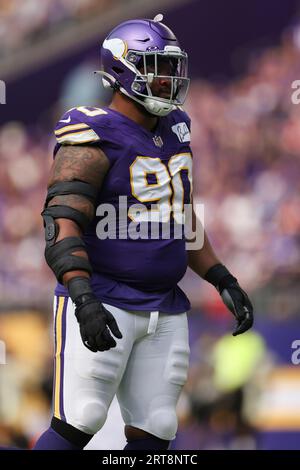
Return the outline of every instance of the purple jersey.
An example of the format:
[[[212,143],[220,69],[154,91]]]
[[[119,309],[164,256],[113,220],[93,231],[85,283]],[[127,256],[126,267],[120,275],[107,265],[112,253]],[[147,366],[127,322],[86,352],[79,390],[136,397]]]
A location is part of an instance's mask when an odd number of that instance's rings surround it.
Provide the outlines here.
[[[109,159],[110,167],[98,195],[96,216],[83,236],[91,264],[93,268],[92,284],[94,291],[102,302],[129,310],[159,311],[167,313],[181,313],[191,308],[187,297],[177,285],[185,273],[187,266],[187,255],[184,236],[176,237],[174,227],[183,223],[180,217],[184,205],[190,202],[192,183],[192,156],[190,146],[190,120],[183,111],[177,110],[164,117],[158,119],[157,127],[152,133],[115,110],[105,108],[77,107],[67,112],[56,125],[55,132],[58,144],[55,149],[55,154],[60,145],[86,144],[99,146]],[[56,295],[67,295],[66,289],[58,284],[56,291]],[[145,237],[137,237],[138,229],[147,225]],[[168,226],[170,236],[163,236],[162,227]],[[127,236],[133,226],[135,235]],[[150,231],[150,227],[156,227],[155,236]],[[107,207],[109,206],[108,213],[99,208]]]

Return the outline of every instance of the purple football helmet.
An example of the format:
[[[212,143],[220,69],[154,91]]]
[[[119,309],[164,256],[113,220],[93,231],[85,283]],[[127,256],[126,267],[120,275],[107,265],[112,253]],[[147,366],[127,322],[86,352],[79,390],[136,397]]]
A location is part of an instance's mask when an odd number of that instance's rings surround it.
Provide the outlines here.
[[[164,116],[185,102],[190,80],[187,76],[187,54],[180,47],[176,37],[168,27],[160,22],[164,17],[159,14],[153,20],[145,19],[126,21],[117,26],[105,39],[101,49],[101,73],[104,85],[112,87],[145,107],[149,113],[159,116]],[[156,78],[165,80],[169,85],[168,97],[154,96],[150,86]],[[168,75],[160,73],[166,70],[168,71]]]

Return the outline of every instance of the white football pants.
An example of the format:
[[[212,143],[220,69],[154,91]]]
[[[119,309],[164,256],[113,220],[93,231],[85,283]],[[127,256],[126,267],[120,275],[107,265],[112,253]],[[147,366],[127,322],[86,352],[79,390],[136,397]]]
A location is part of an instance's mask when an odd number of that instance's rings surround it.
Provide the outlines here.
[[[89,434],[95,434],[105,423],[108,409],[116,393],[125,424],[141,429],[162,439],[171,440],[175,438],[177,428],[176,405],[183,386],[187,378],[189,355],[188,330],[186,313],[169,315],[158,312],[130,312],[105,304],[104,305],[114,316],[123,335],[122,340],[116,339],[117,346],[107,351],[94,353],[87,349],[82,342],[78,324],[74,312],[74,305],[68,297],[55,297],[54,308],[55,351],[55,369],[53,402],[54,416]]]

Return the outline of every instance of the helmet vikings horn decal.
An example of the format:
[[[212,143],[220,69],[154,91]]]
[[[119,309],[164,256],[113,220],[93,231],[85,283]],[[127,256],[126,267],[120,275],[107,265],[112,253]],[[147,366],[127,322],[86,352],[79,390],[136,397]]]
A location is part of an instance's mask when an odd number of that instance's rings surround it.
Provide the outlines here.
[[[164,18],[159,14],[152,20],[132,20],[121,23],[106,38],[101,49],[101,70],[97,72],[102,75],[104,85],[118,90],[122,93],[145,107],[149,113],[159,116],[164,116],[184,103],[188,91],[189,81],[187,74],[187,54],[181,49],[176,37],[170,29],[160,21]],[[168,90],[160,96],[153,93],[151,85],[155,79],[163,80],[168,85]]]

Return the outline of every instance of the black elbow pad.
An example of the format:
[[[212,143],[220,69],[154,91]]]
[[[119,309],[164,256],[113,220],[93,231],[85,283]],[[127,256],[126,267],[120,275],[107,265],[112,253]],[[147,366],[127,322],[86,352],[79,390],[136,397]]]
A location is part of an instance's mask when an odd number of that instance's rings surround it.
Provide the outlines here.
[[[90,262],[86,258],[72,254],[77,251],[86,251],[84,242],[78,237],[68,237],[52,245],[46,245],[45,254],[45,258],[49,267],[51,268],[57,278],[58,282],[63,283],[63,275],[67,272],[76,270],[85,271],[91,275],[92,273],[92,268]]]
[[[90,222],[89,218],[82,212],[66,205],[55,205],[48,207],[49,201],[56,196],[73,194],[82,196],[88,199],[95,205],[97,194],[97,190],[91,185],[87,183],[79,181],[67,181],[55,184],[48,189],[47,196],[42,214],[44,222],[46,243],[45,256],[47,263],[54,273],[58,281],[62,283],[63,276],[67,271],[78,270],[85,271],[91,274],[92,268],[88,260],[80,256],[72,254],[77,251],[85,251],[85,246],[83,241],[78,237],[68,237],[56,243],[58,232],[58,226],[54,219],[63,218],[74,221],[84,233]]]
[[[85,197],[95,205],[97,196],[97,189],[92,186],[91,184],[80,181],[66,181],[53,184],[48,190],[43,212],[42,213],[46,234],[45,233],[46,242],[50,243],[50,242],[54,243],[58,233],[57,227],[55,223],[55,219],[60,218],[64,218],[72,220],[78,224],[82,231],[86,229],[90,221],[88,217],[77,209],[64,205],[55,205],[48,207],[48,202],[56,196],[69,195],[77,195]]]

